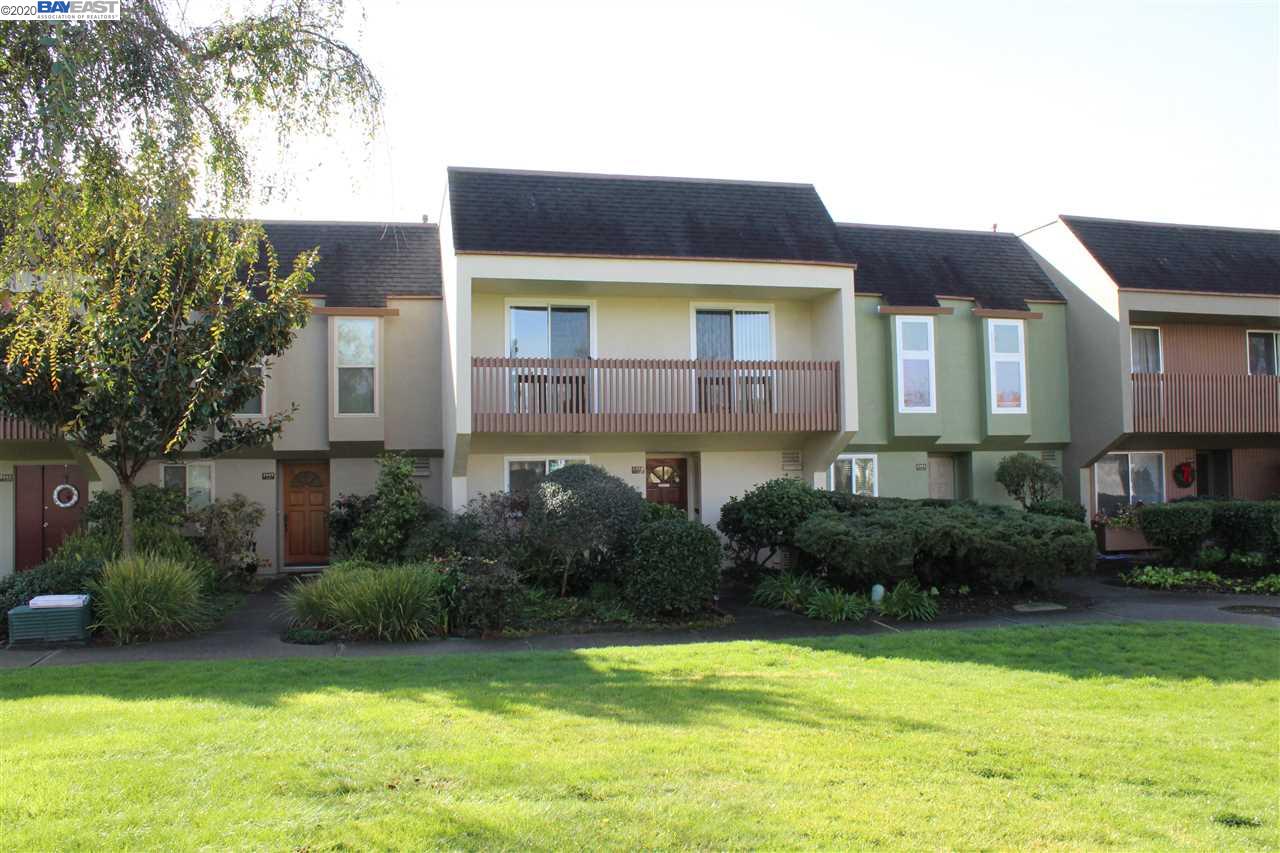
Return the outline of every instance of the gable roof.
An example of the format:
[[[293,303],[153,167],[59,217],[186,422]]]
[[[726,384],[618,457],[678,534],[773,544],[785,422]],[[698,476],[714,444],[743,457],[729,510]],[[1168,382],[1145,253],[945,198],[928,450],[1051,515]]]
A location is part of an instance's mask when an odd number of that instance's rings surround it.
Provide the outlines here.
[[[840,223],[837,227],[847,258],[856,264],[855,293],[879,293],[888,305],[937,306],[939,296],[973,297],[981,308],[1027,310],[1027,300],[1065,301],[1021,241],[1011,233]]]
[[[280,260],[282,270],[287,272],[300,252],[319,247],[319,259],[313,270],[314,278],[308,292],[325,296],[325,305],[335,307],[384,307],[388,296],[438,296],[442,290],[438,225],[419,223],[268,221],[262,225]]]
[[[467,168],[451,167],[448,174],[455,251],[547,255],[748,260],[844,264],[832,220],[812,185]]]
[[[1253,295],[1280,295],[1280,231],[1274,231],[1119,220],[1063,215],[1061,219],[1120,288]]]

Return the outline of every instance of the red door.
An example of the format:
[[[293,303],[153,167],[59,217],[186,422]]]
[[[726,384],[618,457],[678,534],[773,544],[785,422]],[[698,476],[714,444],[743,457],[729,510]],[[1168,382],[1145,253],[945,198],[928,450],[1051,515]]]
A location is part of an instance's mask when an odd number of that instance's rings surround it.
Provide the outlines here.
[[[29,569],[45,561],[80,524],[88,494],[87,476],[80,466],[72,464],[59,465],[15,465],[15,558],[17,571]]]
[[[682,458],[648,458],[646,462],[646,499],[651,502],[673,506],[682,510],[687,509],[686,474],[686,460]]]
[[[282,465],[285,536],[284,561],[286,565],[315,565],[327,563],[329,556],[328,514],[329,510],[329,471],[327,463],[292,463]]]

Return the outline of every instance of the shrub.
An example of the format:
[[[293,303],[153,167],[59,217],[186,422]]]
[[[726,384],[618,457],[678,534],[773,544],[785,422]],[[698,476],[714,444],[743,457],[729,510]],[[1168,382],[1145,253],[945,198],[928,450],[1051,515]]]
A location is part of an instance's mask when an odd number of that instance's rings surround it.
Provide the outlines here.
[[[265,516],[264,506],[236,493],[231,499],[218,499],[191,515],[200,534],[200,543],[203,550],[223,577],[242,577],[256,572],[255,535]]]
[[[631,485],[596,466],[579,464],[563,466],[540,481],[529,497],[528,529],[536,544],[554,556],[560,569],[560,594],[566,596],[576,566],[589,565],[607,556],[616,556],[623,552],[642,514],[644,500]]]
[[[805,613],[811,618],[834,622],[859,621],[867,615],[871,604],[867,597],[859,594],[847,593],[840,590],[828,588],[819,591],[810,597]]]
[[[402,559],[409,562],[420,562],[470,554],[467,530],[457,519],[444,509],[423,503],[419,508],[419,516],[401,550]]]
[[[964,559],[968,576],[1002,591],[1015,591],[1027,584],[1040,588],[1051,588],[1061,576],[1086,572],[1093,566],[1096,556],[1096,539],[1086,526],[1056,517],[1014,512],[996,517],[978,530],[979,535]]]
[[[422,498],[413,479],[413,460],[408,456],[387,453],[378,457],[379,473],[372,504],[361,518],[352,535],[352,554],[376,561],[389,562],[398,559],[414,522],[419,517]]]
[[[175,528],[181,527],[187,519],[186,496],[180,491],[149,484],[136,486],[134,490],[134,520],[137,525],[150,524]],[[90,529],[119,537],[121,521],[121,501],[119,490],[97,491],[86,505],[83,520]]]
[[[862,588],[878,581],[911,576],[916,545],[915,533],[908,517],[902,513],[879,513],[848,516],[825,510],[813,516],[799,526],[794,535],[795,546],[816,559],[838,583]]]
[[[141,553],[130,557],[116,559],[104,567],[99,578],[89,582],[96,622],[93,627],[105,629],[117,644],[127,644],[143,640],[170,637],[193,632],[208,625],[210,612],[205,596],[204,581],[187,563],[152,553]]]
[[[1255,581],[1252,590],[1255,594],[1272,595],[1280,595],[1280,574],[1270,574]]]
[[[688,516],[685,510],[669,504],[658,504],[647,500],[643,503],[640,521],[642,525],[654,522],[668,520],[687,520]]]
[[[1029,454],[1020,452],[1003,458],[997,467],[995,474],[995,480],[1003,486],[1011,497],[1020,502],[1024,509],[1033,504],[1046,501],[1057,489],[1061,481],[1061,474],[1056,468]]]
[[[51,594],[77,594],[89,592],[89,583],[99,577],[105,560],[63,553],[61,548],[58,553],[42,564],[27,571],[15,573],[0,579],[0,625],[7,636],[7,614],[10,609],[26,604],[35,596]]]
[[[502,630],[512,624],[518,616],[525,592],[516,572],[502,563],[479,559],[459,559],[448,569],[452,582],[451,597],[454,616],[453,624],[461,630],[473,630],[485,633]]]
[[[365,563],[339,563],[314,580],[298,582],[284,594],[284,604],[295,626],[330,632],[340,637],[386,641],[413,641],[446,634],[448,627],[448,591],[445,576],[436,564],[412,564],[378,567]]]
[[[1251,552],[1261,552],[1268,549],[1271,543],[1271,528],[1273,523],[1272,508],[1267,501],[1224,500],[1208,502],[1212,510],[1211,536],[1215,542],[1230,554],[1240,551]]]
[[[1085,523],[1087,516],[1087,510],[1083,505],[1066,499],[1047,499],[1032,503],[1028,508],[1028,512],[1059,517],[1078,522]]]
[[[668,519],[644,525],[636,537],[622,576],[623,599],[640,615],[687,614],[702,611],[718,592],[722,554],[720,542],[712,531],[700,523],[684,519]]]
[[[807,608],[809,602],[814,595],[828,588],[824,582],[810,575],[794,574],[785,571],[777,574],[768,575],[761,580],[754,591],[752,601],[759,606],[799,610]]]
[[[1153,589],[1170,590],[1203,589],[1217,590],[1223,587],[1222,578],[1212,571],[1189,570],[1166,566],[1148,565],[1121,574],[1120,579],[1127,585]]]
[[[372,495],[341,494],[331,505],[329,516],[329,531],[332,552],[337,558],[350,556],[354,548],[354,535],[364,518],[372,508],[376,497]]]
[[[797,528],[812,516],[831,507],[831,499],[801,480],[781,478],[768,481],[748,491],[740,498],[732,497],[722,506],[718,529],[727,538],[731,553],[736,563],[753,571],[761,568],[775,556],[779,549],[792,543]]]
[[[931,621],[937,616],[938,606],[934,595],[921,589],[914,580],[905,580],[900,582],[889,592],[884,597],[879,604],[879,609],[882,614],[891,618],[908,621]]]
[[[502,492],[484,493],[471,500],[457,519],[455,531],[465,546],[462,550],[468,555],[508,560],[513,567],[522,568],[525,564],[525,554],[532,547],[527,535],[528,495]]]
[[[1169,556],[1181,563],[1190,563],[1211,530],[1214,514],[1213,505],[1208,502],[1180,502],[1175,503],[1144,505],[1138,511],[1138,522],[1143,535],[1149,543],[1168,552]]]

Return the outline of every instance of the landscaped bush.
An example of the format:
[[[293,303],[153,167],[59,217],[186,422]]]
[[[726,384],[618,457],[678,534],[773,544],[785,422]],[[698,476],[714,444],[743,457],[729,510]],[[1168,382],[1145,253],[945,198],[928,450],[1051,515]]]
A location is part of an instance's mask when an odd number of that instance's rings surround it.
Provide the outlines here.
[[[335,564],[315,580],[298,582],[284,594],[285,605],[295,626],[328,631],[340,637],[386,641],[413,641],[446,634],[448,630],[449,588],[444,572],[435,564],[409,564],[381,567],[359,562]]]
[[[1003,486],[1011,497],[1020,502],[1024,508],[1048,500],[1058,488],[1062,478],[1058,469],[1027,453],[1019,452],[1003,458],[997,467],[995,474],[995,480]]]
[[[415,521],[420,515],[423,501],[413,478],[414,463],[410,457],[396,454],[384,454],[378,458],[379,472],[372,504],[360,519],[352,535],[352,553],[356,556],[371,560],[387,562],[397,560]]]
[[[232,580],[240,580],[256,572],[255,535],[265,516],[264,506],[236,493],[231,499],[218,499],[191,515],[200,534],[200,546],[223,577]]]
[[[98,578],[88,583],[96,622],[93,627],[106,630],[117,644],[124,644],[191,633],[206,626],[211,617],[206,595],[206,581],[186,562],[150,553],[141,553],[131,557],[116,559],[105,566]]]
[[[831,511],[819,512],[798,526],[794,534],[793,545],[816,560],[834,581],[848,587],[865,588],[876,582],[911,576],[917,542],[914,524],[916,509],[891,512],[844,515]]]
[[[811,618],[834,622],[859,621],[866,616],[870,608],[870,601],[866,596],[831,588],[824,588],[809,597],[805,613]]]
[[[376,498],[373,494],[364,495],[342,494],[331,504],[328,523],[332,554],[339,559],[350,556],[354,549],[354,535],[364,518],[372,508]]]
[[[1138,510],[1138,522],[1143,535],[1149,543],[1168,552],[1169,556],[1181,563],[1190,563],[1204,541],[1210,535],[1215,510],[1210,502],[1179,502],[1173,503],[1145,505]]]
[[[741,498],[731,497],[722,507],[718,528],[728,541],[731,555],[738,565],[752,572],[758,571],[774,557],[780,548],[792,544],[796,529],[812,516],[831,507],[831,499],[803,481],[783,478],[768,481],[746,492]]]
[[[1226,578],[1214,572],[1205,570],[1191,570],[1167,566],[1147,565],[1121,574],[1120,578],[1126,585],[1159,590],[1200,590],[1268,595],[1280,595],[1280,574],[1272,574],[1256,579]]]
[[[719,589],[722,552],[720,542],[712,531],[700,523],[674,517],[644,525],[635,539],[622,576],[622,588],[624,599],[634,611],[642,615],[690,614],[704,610]]]
[[[1066,499],[1048,499],[1032,503],[1028,508],[1028,512],[1059,517],[1083,523],[1087,520],[1087,510],[1083,505]]]
[[[930,621],[937,617],[938,611],[936,596],[921,589],[915,580],[910,579],[899,582],[890,592],[887,592],[877,607],[884,616],[905,621]]]
[[[577,568],[601,565],[601,561],[624,554],[643,513],[643,498],[626,482],[598,467],[589,465],[568,465],[551,473],[539,482],[530,495],[527,530],[536,546],[553,555],[560,575],[560,594],[565,596]],[[600,578],[596,577],[587,577],[588,582]]]
[[[454,615],[453,630],[464,631],[474,630],[483,634],[500,631],[509,626],[516,620],[525,597],[525,591],[516,572],[503,563],[475,558],[458,558],[447,570],[452,583],[451,598]]]
[[[522,570],[527,567],[528,556],[533,546],[527,533],[527,522],[529,507],[529,495],[493,492],[480,495],[469,502],[463,512],[456,517],[456,530],[464,554],[504,560],[515,569]]]
[[[820,592],[829,588],[823,581],[810,575],[792,573],[784,571],[776,574],[769,574],[762,578],[753,593],[752,602],[763,607],[805,610],[812,598]]]
[[[44,563],[27,571],[15,573],[0,579],[0,627],[3,631],[3,636],[7,636],[7,614],[10,609],[26,604],[35,596],[53,594],[80,594],[88,592],[90,582],[98,578],[105,562],[101,559],[65,555],[60,551]]]
[[[181,491],[148,484],[135,487],[133,492],[134,520],[137,525],[152,524],[180,529],[187,519],[186,497]],[[92,531],[113,534],[118,538],[121,524],[121,498],[118,490],[97,491],[86,505],[83,520]]]
[[[1271,544],[1271,536],[1275,510],[1271,502],[1232,500],[1207,502],[1212,509],[1212,522],[1211,535],[1215,543],[1231,554],[1238,552],[1265,552]]]

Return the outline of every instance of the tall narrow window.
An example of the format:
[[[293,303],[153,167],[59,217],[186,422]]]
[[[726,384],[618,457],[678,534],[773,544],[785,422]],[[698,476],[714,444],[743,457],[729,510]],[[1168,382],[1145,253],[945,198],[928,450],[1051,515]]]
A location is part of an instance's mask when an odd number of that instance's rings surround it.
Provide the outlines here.
[[[1023,320],[988,320],[990,363],[990,379],[992,391],[992,412],[998,414],[1027,413],[1025,331]]]
[[[1280,364],[1278,364],[1278,353],[1280,353],[1280,332],[1266,331],[1249,331],[1247,335],[1247,348],[1248,370],[1251,375],[1280,375]]]
[[[356,414],[376,414],[377,401],[377,320],[370,318],[336,318],[336,337],[337,413],[341,415]]]
[[[195,463],[186,465],[180,464],[166,465],[162,466],[162,482],[165,487],[177,490],[185,495],[189,509],[199,509],[209,505],[213,498],[213,472],[211,463]]]
[[[878,495],[878,487],[875,454],[840,454],[829,471],[829,486],[834,491],[873,497]]]
[[[1160,332],[1159,327],[1131,327],[1131,361],[1133,373],[1153,374],[1162,372],[1162,352]]]
[[[897,357],[897,373],[899,393],[899,413],[936,413],[935,347],[933,317],[900,316],[896,317]]]
[[[1164,455],[1160,452],[1134,452],[1130,453],[1108,453],[1094,465],[1094,477],[1098,511],[1109,516],[1130,505],[1139,504],[1163,503],[1165,499],[1164,468]]]
[[[234,414],[245,416],[260,416],[264,414],[264,389],[260,389],[257,395],[251,398],[239,407],[239,411]],[[249,372],[255,376],[262,377],[265,383],[265,377],[264,370],[261,366],[249,368]]]

